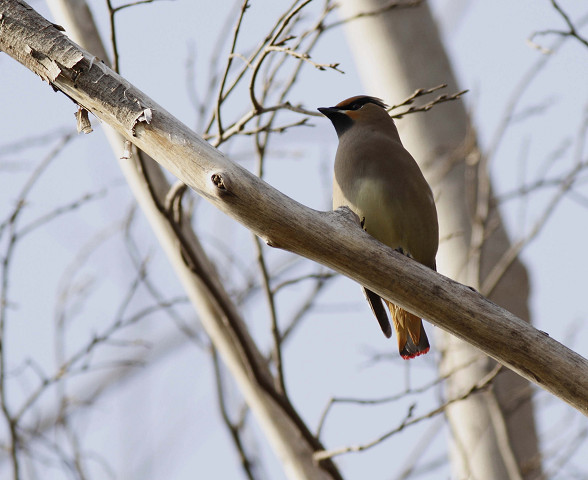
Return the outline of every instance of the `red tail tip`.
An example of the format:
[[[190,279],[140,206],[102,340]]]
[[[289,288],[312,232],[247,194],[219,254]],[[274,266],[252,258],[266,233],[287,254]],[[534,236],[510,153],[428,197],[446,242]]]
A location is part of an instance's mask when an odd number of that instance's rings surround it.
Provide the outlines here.
[[[430,348],[431,347],[427,347],[427,348],[422,350],[415,353],[407,354],[402,354],[401,352],[401,355],[404,360],[408,360],[425,354],[429,352]]]

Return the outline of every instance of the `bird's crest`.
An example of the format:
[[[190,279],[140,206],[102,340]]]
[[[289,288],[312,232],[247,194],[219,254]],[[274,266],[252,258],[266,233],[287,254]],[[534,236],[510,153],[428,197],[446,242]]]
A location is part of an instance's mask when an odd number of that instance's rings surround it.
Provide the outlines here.
[[[388,107],[381,99],[372,96],[358,95],[344,100],[336,105],[335,107],[342,110],[356,110],[360,108],[364,105],[368,103],[372,103],[384,109]]]

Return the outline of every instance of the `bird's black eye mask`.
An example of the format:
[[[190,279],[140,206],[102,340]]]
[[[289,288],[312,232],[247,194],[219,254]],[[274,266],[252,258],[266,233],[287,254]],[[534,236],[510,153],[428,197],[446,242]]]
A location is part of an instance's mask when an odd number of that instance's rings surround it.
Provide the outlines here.
[[[387,105],[381,100],[375,97],[366,96],[362,96],[352,100],[352,101],[346,104],[340,104],[336,106],[341,110],[357,110],[364,106],[364,105],[368,103],[372,103],[382,108],[386,109]]]

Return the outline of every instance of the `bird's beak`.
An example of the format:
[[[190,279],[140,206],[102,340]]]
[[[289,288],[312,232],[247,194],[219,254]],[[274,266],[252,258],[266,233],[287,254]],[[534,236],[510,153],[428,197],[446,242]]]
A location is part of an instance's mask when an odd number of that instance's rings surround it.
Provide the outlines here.
[[[338,113],[339,113],[339,109],[338,109],[334,107],[321,107],[317,109],[317,110],[324,115],[329,118],[334,115]]]
[[[336,107],[322,107],[317,109],[321,113],[327,117],[332,123],[339,137],[352,126],[353,122],[351,118],[347,115],[346,111]]]

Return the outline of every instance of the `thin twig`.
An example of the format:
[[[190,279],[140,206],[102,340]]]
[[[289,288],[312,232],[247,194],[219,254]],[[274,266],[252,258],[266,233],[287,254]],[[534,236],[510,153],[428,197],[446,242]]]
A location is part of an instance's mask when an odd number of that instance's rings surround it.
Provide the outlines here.
[[[334,278],[334,276],[324,277],[319,276],[316,280],[313,290],[308,294],[307,298],[302,301],[285,328],[283,329],[281,339],[283,344],[288,339],[304,317],[315,305],[316,300],[327,284],[329,279]]]
[[[171,307],[164,309],[165,314],[169,317],[179,330],[193,343],[200,347],[204,347],[204,342],[197,331],[185,322],[183,316],[179,314]],[[124,237],[128,253],[137,271],[141,268],[141,265],[145,262],[145,258],[140,258],[139,248],[132,235],[131,228],[134,217],[133,211],[128,216],[128,220],[125,225],[124,229],[125,233]],[[165,301],[165,297],[147,275],[143,280],[144,285],[154,300],[162,305]]]
[[[257,112],[261,110],[262,106],[258,101],[255,94],[255,86],[257,77],[263,63],[270,52],[266,47],[253,68],[253,71],[249,85],[249,96],[254,109]],[[291,10],[289,14],[285,15],[281,24],[268,43],[268,46],[272,46],[277,43],[279,37],[295,15],[301,11],[301,10],[313,0],[305,0],[305,1]]]
[[[242,132],[245,126],[252,120],[261,114],[275,112],[281,110],[286,110],[310,116],[320,117],[321,114],[312,110],[308,110],[300,106],[293,105],[288,102],[268,107],[261,107],[259,111],[252,110],[243,116],[235,123],[224,131],[221,138],[216,137],[212,143],[216,147],[228,140],[231,137]],[[270,127],[265,126],[257,131],[266,131]],[[204,135],[203,139],[211,139],[210,135]]]
[[[22,227],[19,231],[15,233],[19,239],[23,237],[55,219],[60,216],[71,212],[78,209],[83,206],[92,201],[104,198],[106,196],[107,190],[102,188],[100,191],[84,194],[80,198],[59,207],[54,208],[53,210],[32,221],[28,224]]]
[[[446,94],[440,95],[430,102],[421,106],[411,107],[404,111],[391,116],[394,118],[400,119],[405,115],[420,112],[427,112],[436,105],[446,102],[452,101],[462,98],[460,97],[469,91],[467,90],[463,90],[456,93],[450,95]]]
[[[109,17],[111,44],[113,52],[112,64],[112,68],[115,72],[120,73],[119,68],[119,60],[118,45],[116,33],[115,16],[115,9],[112,5],[112,0],[106,0],[109,16]]]
[[[322,273],[315,273],[303,275],[301,276],[284,281],[276,285],[273,289],[274,294],[278,293],[282,289],[294,285],[307,280],[316,280],[323,281],[334,277],[336,275],[332,272],[324,272]]]
[[[313,457],[318,461],[348,453],[365,451],[375,446],[380,444],[392,436],[400,432],[406,428],[422,421],[436,416],[442,413],[451,405],[455,403],[466,399],[475,394],[483,391],[489,387],[494,379],[502,369],[502,365],[498,364],[494,369],[479,382],[471,387],[468,391],[463,394],[448,400],[436,408],[424,414],[417,417],[413,417],[413,413],[416,405],[412,404],[409,408],[404,418],[399,425],[399,426],[370,442],[358,445],[343,447],[336,449],[326,451],[318,452]]]
[[[221,367],[216,349],[211,346],[211,355],[213,362],[217,395],[221,416],[225,425],[229,432],[238,453],[242,468],[248,479],[255,480],[253,468],[257,463],[250,459],[245,449],[245,444],[242,438],[241,433],[244,425],[245,415],[243,414],[239,422],[235,423],[230,419],[226,404],[226,395],[223,386],[223,379],[221,371]],[[244,412],[248,411],[246,408]]]
[[[367,12],[361,12],[349,17],[332,23],[328,25],[324,26],[324,30],[331,29],[356,20],[362,18],[377,16],[396,9],[415,8],[422,4],[424,0],[418,0],[400,1],[392,0],[377,9]]]
[[[498,283],[503,274],[517,257],[525,246],[529,244],[540,232],[545,225],[560,202],[571,189],[578,179],[578,174],[583,170],[588,168],[588,160],[582,160],[585,135],[588,130],[588,115],[586,115],[578,134],[578,146],[576,152],[576,157],[574,166],[563,179],[559,185],[558,191],[555,193],[541,215],[526,236],[512,245],[502,256],[496,263],[481,284],[480,291],[484,296],[489,296]]]
[[[229,55],[228,55],[226,64],[223,75],[222,75],[217,97],[214,114],[216,119],[219,140],[222,137],[223,131],[221,116],[221,106],[224,95],[224,89],[233,60],[238,37],[245,12],[249,6],[248,0],[244,0],[242,3],[238,18],[233,31],[232,41]]]
[[[467,368],[479,360],[475,357],[462,365],[458,365],[450,371],[419,387],[415,388],[406,388],[402,392],[392,395],[380,398],[372,399],[365,399],[346,397],[331,397],[322,412],[317,429],[317,437],[320,437],[328,415],[333,407],[337,404],[351,404],[361,406],[371,406],[392,403],[411,395],[417,395],[423,393],[440,384],[458,372]]]
[[[123,329],[135,324],[146,317],[157,313],[161,310],[177,304],[184,304],[188,302],[184,295],[151,305],[141,309],[129,317],[119,317],[107,328],[100,334],[96,334],[89,340],[87,344],[82,346],[58,367],[56,372],[52,376],[44,378],[36,390],[32,392],[22,404],[14,417],[18,422],[46,391],[48,386],[56,384],[72,373],[82,373],[90,370],[89,358],[96,348],[103,345],[113,345],[117,342],[111,341],[114,334]],[[119,310],[127,308],[129,295],[132,296],[138,284],[136,278],[126,297],[121,304]],[[124,345],[138,346],[138,342],[125,342]],[[121,361],[109,365],[120,368]],[[137,362],[126,362],[125,365],[137,365]]]
[[[394,110],[403,106],[412,105],[415,99],[432,93],[439,90],[447,87],[447,83],[444,83],[427,89],[422,88],[416,89],[413,93],[400,103],[392,106],[387,109],[389,113]]]
[[[275,133],[284,133],[287,129],[300,126],[308,126],[308,118],[303,118],[301,120],[287,124],[276,127],[271,127],[267,124],[251,130],[245,130],[240,132],[240,135],[246,136],[255,135],[262,132]]]
[[[306,62],[310,64],[319,70],[323,71],[327,69],[332,69],[340,73],[345,73],[339,69],[339,63],[322,64],[312,61],[310,55],[307,53],[301,53],[297,51],[287,47],[279,46],[268,46],[265,50],[270,51],[282,52],[293,57]]]
[[[552,5],[562,18],[568,27],[567,31],[563,30],[549,29],[535,32],[529,37],[528,42],[533,46],[539,49],[543,53],[549,54],[552,53],[552,49],[545,48],[535,43],[533,39],[537,36],[555,35],[575,38],[585,46],[588,47],[588,39],[584,38],[578,33],[577,29],[567,14],[557,2],[556,0],[551,0]]]
[[[488,174],[489,166],[505,136],[508,128],[516,118],[515,111],[525,92],[543,69],[552,56],[542,56],[523,76],[513,91],[507,104],[500,124],[491,141],[489,147],[485,153],[480,152],[476,144],[471,147],[477,158],[478,182],[476,186],[476,209],[473,217],[472,230],[470,242],[470,250],[468,254],[468,266],[473,270],[469,273],[471,283],[484,282],[485,286],[481,292],[493,290],[499,279],[498,274],[500,270],[494,269],[490,281],[481,279],[479,274],[482,246],[491,233],[487,221],[492,210],[491,205],[492,201]],[[503,267],[512,263],[516,257],[512,257],[512,253],[523,248],[524,244],[519,244],[508,249],[509,254],[503,258],[501,271],[504,273]],[[567,38],[563,37],[554,43],[551,48],[554,52],[561,47]],[[581,20],[582,24],[588,19],[587,15]]]
[[[118,6],[113,9],[113,13],[117,13],[122,10],[127,8],[136,6],[144,4],[153,3],[159,1],[163,1],[161,0],[137,0],[139,1],[132,2]],[[171,1],[173,0],[168,0]]]
[[[17,231],[19,218],[23,211],[30,192],[45,171],[71,139],[73,134],[68,134],[62,138],[58,145],[46,156],[32,173],[18,195],[15,207],[7,220],[0,228],[0,235],[2,235],[5,228],[8,228],[8,240],[0,268],[1,281],[0,286],[0,408],[8,427],[10,442],[8,448],[13,470],[13,479],[18,480],[20,476],[20,463],[18,452],[20,445],[20,437],[18,431],[18,418],[12,415],[8,402],[6,371],[6,349],[8,344],[6,336],[7,326],[7,309],[9,305],[9,281],[12,262],[19,237]]]
[[[254,235],[254,242],[256,246],[257,256],[257,261],[262,277],[262,286],[270,312],[271,330],[273,341],[272,355],[273,363],[276,369],[276,386],[283,395],[286,395],[286,389],[283,368],[283,363],[281,349],[281,337],[278,323],[277,312],[275,304],[275,298],[270,285],[270,276],[265,259],[260,238]]]

